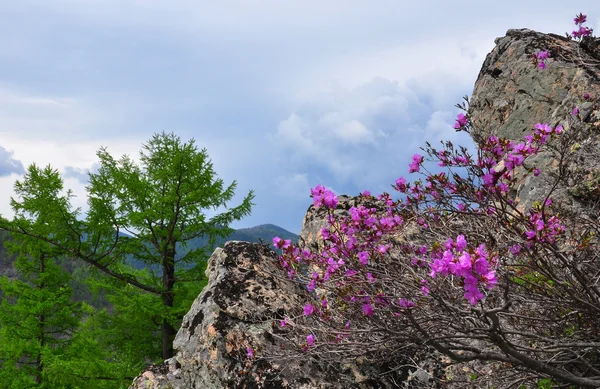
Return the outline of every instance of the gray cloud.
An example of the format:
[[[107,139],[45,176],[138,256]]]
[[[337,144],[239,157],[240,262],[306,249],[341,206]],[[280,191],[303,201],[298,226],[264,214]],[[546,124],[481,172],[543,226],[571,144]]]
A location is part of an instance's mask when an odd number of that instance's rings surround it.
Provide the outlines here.
[[[66,178],[73,178],[83,184],[87,184],[89,181],[89,172],[96,172],[100,166],[97,162],[92,165],[90,169],[70,166],[66,166],[63,171],[63,176]]]
[[[24,168],[22,162],[18,160],[13,157],[13,152],[7,150],[0,145],[0,177],[4,176],[8,176],[12,174],[24,174]]]
[[[434,143],[440,140],[448,140],[468,146],[472,143],[469,138],[452,130],[457,110],[453,105],[460,100],[459,87],[441,91],[435,86],[436,78],[428,75],[425,80],[414,80],[403,85],[380,77],[350,90],[334,84],[329,91],[316,95],[306,101],[294,112],[281,122],[272,140],[285,158],[288,174],[278,178],[279,182],[291,187],[290,183],[314,183],[317,176],[327,184],[355,194],[367,188],[386,190],[396,177],[407,173],[410,158],[427,139]]]

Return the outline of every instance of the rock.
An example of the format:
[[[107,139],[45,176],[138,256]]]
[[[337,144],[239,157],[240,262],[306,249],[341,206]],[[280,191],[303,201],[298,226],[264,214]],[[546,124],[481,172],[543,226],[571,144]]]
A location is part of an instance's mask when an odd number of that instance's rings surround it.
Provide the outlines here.
[[[487,56],[477,79],[470,101],[469,111],[473,118],[474,130],[472,135],[477,140],[490,135],[499,135],[514,140],[519,140],[533,129],[533,125],[538,122],[556,125],[564,122],[568,119],[573,108],[582,103],[584,94],[588,93],[593,97],[600,96],[600,75],[596,64],[600,58],[594,38],[584,40],[589,44],[582,44],[554,34],[544,34],[526,29],[508,30],[506,37],[496,39],[496,46]],[[551,57],[545,70],[538,69],[531,61],[537,51],[549,50]],[[596,47],[593,51],[587,47]]]
[[[277,328],[272,326],[274,320],[280,318],[292,311],[299,311],[306,296],[304,289],[289,281],[277,266],[276,254],[270,248],[257,244],[242,242],[227,242],[225,247],[216,249],[209,261],[206,273],[210,282],[195,301],[185,318],[174,342],[174,347],[177,351],[175,358],[157,366],[153,366],[136,378],[130,389],[187,388],[191,389],[242,388],[343,388],[360,387],[350,369],[338,366],[321,366],[312,360],[287,361],[265,359],[261,357],[283,345],[277,338]],[[253,357],[249,357],[248,348],[252,349]]]
[[[584,203],[597,200],[600,189],[600,118],[597,101],[600,96],[599,39],[586,37],[581,43],[557,35],[541,33],[525,29],[507,31],[507,36],[496,39],[496,47],[487,55],[475,85],[469,107],[473,125],[471,136],[477,142],[493,134],[520,142],[525,134],[532,133],[535,123],[547,123],[552,126],[563,125],[565,129],[563,137],[570,137],[581,123],[571,114],[575,106],[579,108],[579,118],[591,126],[591,130],[581,140],[578,147],[570,153],[571,163],[567,166],[569,172],[553,196],[574,212],[587,212]],[[540,168],[542,175],[536,178],[530,176],[520,183],[515,194],[521,201],[524,207],[530,207],[534,199],[544,198],[552,186],[557,174],[555,158],[548,153],[541,153],[530,160],[530,164]],[[537,68],[531,59],[537,51],[549,50],[551,56],[544,70]],[[584,96],[588,92],[591,101],[586,101]]]

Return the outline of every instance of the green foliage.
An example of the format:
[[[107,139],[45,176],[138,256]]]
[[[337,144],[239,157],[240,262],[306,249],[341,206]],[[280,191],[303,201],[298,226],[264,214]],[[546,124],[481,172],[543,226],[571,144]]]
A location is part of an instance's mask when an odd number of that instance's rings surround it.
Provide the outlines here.
[[[150,294],[143,294],[147,308],[134,311],[145,316],[153,323],[160,323],[163,344],[162,358],[172,357],[171,342],[178,324],[194,299],[187,291],[199,291],[194,285],[199,285],[204,276],[205,261],[216,239],[226,237],[232,230],[224,226],[249,214],[253,195],[251,191],[239,206],[227,210],[207,220],[205,210],[217,210],[225,207],[234,196],[235,182],[226,187],[221,179],[217,178],[205,149],[198,150],[193,141],[183,143],[176,135],[163,133],[155,135],[141,150],[139,166],[126,154],[118,161],[103,148],[97,154],[100,159],[100,167],[97,173],[90,174],[90,184],[88,188],[90,208],[87,219],[87,233],[96,250],[111,253],[111,257],[120,262],[111,263],[110,268],[129,283]],[[131,257],[146,265],[146,272],[137,272],[132,268],[124,266],[124,259]],[[205,237],[209,243],[208,247],[186,248],[189,242],[200,237]],[[116,297],[124,291],[118,288],[108,292]],[[118,235],[123,230],[127,235]],[[118,297],[114,301],[124,301]]]
[[[56,169],[30,166],[24,178],[15,184],[16,198],[10,200],[16,217],[11,221],[0,219],[0,228],[43,245],[55,255],[78,259],[90,267],[71,267],[74,277],[66,287],[75,286],[98,311],[88,312],[78,337],[72,336],[85,349],[94,344],[104,352],[97,353],[123,367],[124,374],[145,364],[173,356],[172,340],[184,314],[205,284],[204,275],[206,260],[217,240],[229,236],[232,231],[227,225],[249,214],[254,196],[251,190],[237,207],[227,207],[235,195],[236,181],[227,186],[216,175],[206,150],[198,150],[193,141],[183,142],[175,134],[160,133],[142,147],[138,163],[126,155],[117,160],[104,147],[99,150],[100,167],[96,173],[90,173],[90,182],[87,188],[89,210],[84,218],[71,204],[72,192],[64,190],[62,179]],[[207,244],[202,246],[189,243],[202,238]],[[209,218],[207,212],[216,214]]]
[[[553,387],[554,383],[551,379],[542,379],[538,381],[537,385],[538,389],[550,389]]]
[[[14,267],[21,279],[10,280],[6,277],[0,278],[0,287],[3,296],[0,305],[0,387],[13,388],[38,387],[43,388],[52,387],[49,383],[56,379],[51,373],[52,365],[56,355],[64,355],[71,345],[71,339],[81,320],[83,312],[81,304],[75,303],[71,300],[73,290],[68,286],[69,276],[59,267],[57,250],[43,241],[24,235],[14,236],[13,241],[6,241],[7,248],[13,253],[18,254]],[[49,198],[54,197],[63,188],[56,172],[49,168],[41,170],[31,165],[26,174],[26,178],[44,178],[43,185],[37,186],[15,185],[18,192],[30,191],[35,198],[24,198],[24,202],[41,204]],[[50,220],[57,215],[53,213],[56,208],[49,204],[33,212],[29,212],[29,227],[34,233],[47,236],[51,233],[49,229]]]
[[[14,265],[21,279],[10,280],[6,277],[0,278],[0,288],[3,292],[3,297],[0,303],[0,388],[114,388],[116,382],[123,383],[125,375],[119,373],[119,368],[116,363],[109,363],[110,357],[84,329],[83,318],[92,314],[94,309],[86,304],[73,301],[72,290],[69,286],[70,276],[60,266],[61,259],[48,255],[49,245],[29,238],[17,237],[11,246],[11,250],[20,254]]]

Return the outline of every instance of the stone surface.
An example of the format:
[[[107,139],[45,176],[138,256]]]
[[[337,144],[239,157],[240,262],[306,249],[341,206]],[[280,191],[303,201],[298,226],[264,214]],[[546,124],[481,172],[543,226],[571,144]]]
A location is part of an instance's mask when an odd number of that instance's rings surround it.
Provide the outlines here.
[[[600,85],[598,40],[588,39],[582,45],[557,35],[540,33],[526,29],[508,30],[506,37],[495,39],[496,46],[487,56],[477,79],[470,101],[469,111],[472,116],[475,129],[473,135],[475,139],[491,135],[500,135],[515,140],[519,140],[532,130],[534,124],[539,122],[553,125],[564,123],[575,106],[581,104],[585,92],[596,98],[600,95]],[[545,70],[538,69],[532,62],[532,57],[537,51],[547,50],[552,54]]]
[[[518,142],[527,134],[532,133],[535,123],[547,123],[552,126],[563,125],[565,129],[563,137],[571,137],[577,122],[571,113],[575,106],[579,107],[582,120],[591,126],[592,131],[578,143],[581,147],[571,152],[572,162],[568,165],[569,175],[560,185],[555,196],[576,212],[587,212],[589,202],[596,202],[600,193],[600,117],[597,101],[600,96],[600,39],[586,38],[581,43],[551,34],[544,34],[525,29],[507,31],[507,36],[496,39],[496,46],[486,57],[471,96],[469,110],[473,124],[472,136],[477,141],[495,134]],[[544,198],[552,185],[556,172],[556,160],[547,153],[542,153],[529,161],[542,170],[542,176],[535,178],[531,176],[520,184],[515,194],[526,208],[530,206],[532,199]],[[552,54],[545,70],[538,69],[532,62],[532,55],[546,49]],[[590,94],[590,101],[584,101],[584,93]]]
[[[275,253],[264,245],[242,242],[228,242],[223,249],[216,249],[209,261],[207,271],[209,283],[195,301],[185,318],[173,344],[177,352],[175,358],[157,366],[152,366],[136,378],[131,388],[147,389],[170,388],[210,389],[223,388],[344,388],[361,387],[350,369],[337,366],[324,367],[311,360],[276,361],[261,358],[275,348],[282,347],[272,322],[293,310],[301,310],[305,291],[287,279],[277,267]],[[248,357],[248,348],[252,349],[255,358]]]

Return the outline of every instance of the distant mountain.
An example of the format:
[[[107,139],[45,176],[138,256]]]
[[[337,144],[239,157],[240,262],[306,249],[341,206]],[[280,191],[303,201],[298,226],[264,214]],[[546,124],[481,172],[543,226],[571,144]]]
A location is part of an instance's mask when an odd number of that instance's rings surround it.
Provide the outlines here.
[[[299,236],[278,226],[271,224],[266,224],[248,228],[244,228],[236,230],[231,234],[227,241],[235,240],[251,242],[257,242],[261,239],[266,243],[272,244],[273,237],[278,236],[283,239],[291,239],[294,243],[298,241]]]
[[[273,237],[278,236],[283,239],[289,239],[293,242],[298,242],[299,236],[278,226],[271,224],[265,224],[253,227],[234,230],[229,237],[218,239],[215,246],[208,250],[212,253],[216,247],[222,247],[226,241],[244,241],[254,243],[262,242],[270,245],[272,249],[272,241]],[[186,249],[191,250],[195,248],[207,246],[209,240],[203,237],[199,237],[188,242]]]
[[[271,224],[265,224],[248,228],[243,228],[235,230],[226,238],[217,239],[216,244],[209,248],[206,252],[209,256],[218,247],[222,247],[227,241],[242,241],[254,243],[258,243],[262,242],[271,246],[277,253],[281,250],[276,250],[272,245],[272,241],[273,237],[278,236],[283,239],[289,239],[294,243],[298,242],[299,236],[278,226]],[[199,237],[189,241],[184,249],[178,248],[177,253],[177,257],[181,257],[186,253],[194,249],[207,246],[209,243],[207,237]],[[129,264],[136,268],[140,269],[148,266],[134,258],[129,258]],[[128,236],[126,233],[121,235]]]

